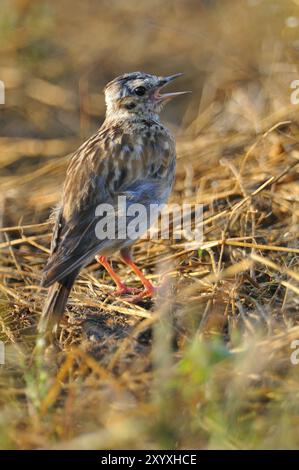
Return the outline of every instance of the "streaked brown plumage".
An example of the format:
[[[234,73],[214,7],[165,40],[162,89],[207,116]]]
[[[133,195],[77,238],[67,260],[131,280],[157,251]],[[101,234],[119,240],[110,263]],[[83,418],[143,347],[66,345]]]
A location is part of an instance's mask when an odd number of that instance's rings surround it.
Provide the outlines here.
[[[105,96],[107,108],[106,118],[101,128],[74,153],[69,165],[63,189],[61,202],[55,213],[55,223],[49,260],[44,270],[42,285],[50,288],[47,297],[39,324],[39,331],[43,333],[56,328],[63,313],[69,293],[80,269],[96,258],[110,273],[116,282],[121,293],[129,292],[109,265],[105,257],[119,250],[124,259],[141,279],[145,289],[139,297],[152,294],[152,287],[133,263],[130,257],[130,248],[134,241],[130,239],[98,239],[94,233],[98,219],[95,215],[96,209],[100,204],[108,203],[116,208],[118,195],[125,195],[129,204],[136,202],[143,204],[147,209],[151,203],[164,203],[170,194],[175,172],[175,142],[170,133],[159,120],[159,113],[165,101],[180,93],[160,94],[160,89],[175,77],[159,77],[137,72],[118,77],[105,87]]]

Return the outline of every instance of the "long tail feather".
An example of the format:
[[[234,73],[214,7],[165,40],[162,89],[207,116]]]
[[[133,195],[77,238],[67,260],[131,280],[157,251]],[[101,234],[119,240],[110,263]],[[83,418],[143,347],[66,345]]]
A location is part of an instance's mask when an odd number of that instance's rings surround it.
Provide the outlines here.
[[[77,271],[74,273],[72,273],[58,282],[55,282],[49,289],[40,320],[38,325],[38,329],[39,333],[44,334],[48,332],[51,334],[53,330],[57,328],[65,310],[65,306],[74,282],[77,276]]]

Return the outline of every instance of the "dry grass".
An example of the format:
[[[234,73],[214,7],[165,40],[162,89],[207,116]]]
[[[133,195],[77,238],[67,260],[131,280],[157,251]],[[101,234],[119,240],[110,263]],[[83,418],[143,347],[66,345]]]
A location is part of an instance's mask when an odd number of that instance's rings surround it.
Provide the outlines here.
[[[299,135],[298,107],[290,103],[290,82],[299,77],[296,62],[296,28],[287,28],[286,18],[299,15],[298,1],[285,1],[283,6],[275,7],[276,2],[229,1],[217,2],[142,2],[72,2],[70,17],[65,15],[70,3],[66,0],[49,3],[19,0],[3,16],[0,75],[7,87],[7,103],[0,111],[0,131],[2,207],[0,250],[0,337],[6,344],[6,365],[0,367],[0,448],[8,448],[298,448],[298,368],[290,363],[291,342],[299,337],[298,291]],[[52,226],[47,221],[50,208],[57,203],[69,153],[96,128],[105,110],[100,89],[113,75],[136,68],[161,73],[187,72],[181,87],[194,90],[192,100],[168,107],[163,116],[176,133],[178,142],[178,172],[172,202],[204,203],[204,239],[201,248],[186,249],[184,240],[138,242],[134,258],[155,282],[166,275],[163,292],[155,301],[134,305],[110,296],[113,287],[109,278],[94,264],[82,272],[71,295],[59,339],[44,355],[39,344],[35,349],[36,324],[46,292],[39,287],[42,268],[47,258]],[[115,257],[114,264],[132,287],[138,284],[133,275]]]

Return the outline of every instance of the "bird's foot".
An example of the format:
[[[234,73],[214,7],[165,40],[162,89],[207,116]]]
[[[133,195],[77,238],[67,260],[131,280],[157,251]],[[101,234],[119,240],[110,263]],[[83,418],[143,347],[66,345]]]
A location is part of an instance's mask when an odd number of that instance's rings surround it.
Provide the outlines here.
[[[141,300],[142,300],[146,298],[152,298],[154,295],[156,291],[156,288],[152,285],[148,285],[146,288],[141,291],[136,295],[133,295],[125,300],[131,303],[137,303]]]
[[[118,297],[124,296],[127,295],[136,294],[140,291],[138,290],[140,289],[128,287],[124,284],[122,284],[122,285],[117,288],[119,289],[114,290],[112,293],[113,296]]]
[[[117,296],[126,296],[124,300],[131,303],[137,303],[144,299],[149,299],[155,296],[155,295],[162,296],[166,293],[168,284],[168,279],[164,278],[162,282],[158,286],[154,286],[149,280],[145,280],[145,284],[144,289],[126,287],[125,283],[118,287],[118,289],[113,292],[112,295]]]
[[[153,298],[151,297],[157,296],[158,300],[160,298],[165,300],[169,295],[169,280],[166,275],[165,277],[164,275],[161,282],[156,286],[155,286],[149,281],[147,279],[143,290],[139,291],[140,292],[136,295],[126,298],[126,301],[133,303],[137,303],[143,299]]]

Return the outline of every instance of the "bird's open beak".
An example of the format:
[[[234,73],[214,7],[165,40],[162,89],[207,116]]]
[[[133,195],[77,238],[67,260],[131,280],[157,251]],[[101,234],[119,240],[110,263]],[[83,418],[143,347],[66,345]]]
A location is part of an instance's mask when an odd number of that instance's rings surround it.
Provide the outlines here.
[[[160,77],[160,79],[157,87],[155,90],[154,95],[154,99],[158,101],[159,102],[163,102],[167,100],[169,100],[177,96],[184,95],[192,92],[188,91],[176,92],[169,93],[165,93],[161,94],[160,92],[162,88],[164,88],[167,84],[183,75],[183,73],[180,73],[165,77]]]

